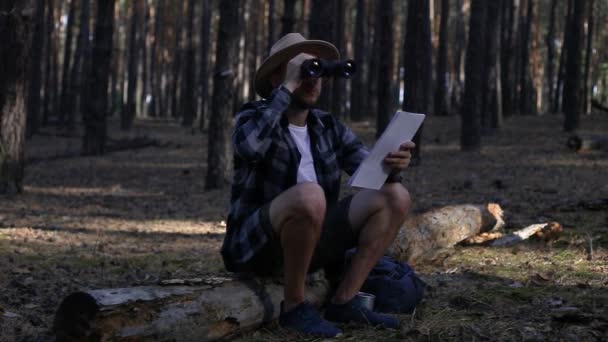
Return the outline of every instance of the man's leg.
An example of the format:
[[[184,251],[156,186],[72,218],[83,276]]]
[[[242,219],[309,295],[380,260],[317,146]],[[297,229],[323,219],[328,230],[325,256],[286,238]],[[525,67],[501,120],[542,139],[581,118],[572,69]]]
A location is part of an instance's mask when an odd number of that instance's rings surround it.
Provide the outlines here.
[[[326,209],[326,202],[323,189],[317,183],[300,183],[287,190],[273,200],[270,206],[269,215],[272,226],[280,238],[283,251],[285,283],[284,292],[284,310],[289,311],[304,301],[305,287],[305,280],[312,256],[319,239]]]
[[[343,279],[339,285],[332,301],[337,304],[343,304],[352,299],[361,288],[371,270],[392,243],[411,206],[411,201],[408,191],[399,183],[391,183],[383,186],[382,190],[363,190],[354,195],[349,209],[348,216],[351,226],[355,229],[359,229],[359,239],[357,251],[353,257],[350,266],[346,271]]]

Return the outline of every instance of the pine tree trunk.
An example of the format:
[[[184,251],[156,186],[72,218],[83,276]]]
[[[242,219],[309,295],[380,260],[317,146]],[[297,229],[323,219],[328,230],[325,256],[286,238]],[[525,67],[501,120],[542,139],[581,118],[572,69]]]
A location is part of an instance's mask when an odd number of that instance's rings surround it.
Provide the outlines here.
[[[566,64],[564,86],[564,94],[563,107],[565,116],[564,127],[564,131],[568,132],[572,132],[578,128],[581,108],[580,88],[581,82],[581,56],[584,21],[584,15],[586,0],[575,0],[573,6],[572,18],[569,31],[570,36],[568,39],[569,44],[566,47]]]
[[[11,49],[4,49],[0,55],[0,98],[0,194],[13,194],[22,192],[23,188],[25,141],[27,110],[27,90],[30,62],[30,49],[32,42],[32,31],[34,27],[35,4],[33,0],[0,0],[0,40],[3,46],[7,46]]]
[[[138,61],[139,47],[137,43],[137,39],[139,27],[140,17],[142,10],[142,0],[131,1],[131,13],[129,34],[128,59],[128,75],[127,98],[125,108],[121,113],[121,129],[127,131],[131,129],[136,113],[136,98],[138,74],[138,67],[137,63]]]
[[[515,97],[516,87],[514,73],[515,69],[516,33],[517,22],[515,19],[516,8],[514,0],[503,0],[504,7],[502,12],[501,21],[501,67],[502,111],[505,117],[513,114],[515,109]]]
[[[78,71],[79,83],[78,93],[80,97],[80,103],[78,107],[79,111],[83,118],[88,104],[87,97],[89,95],[88,90],[89,78],[91,74],[91,67],[92,52],[90,40],[89,38],[90,34],[91,10],[90,6],[91,4],[90,0],[83,0],[80,25],[79,40],[82,39],[82,59],[80,67]]]
[[[66,114],[67,118],[66,126],[68,130],[73,130],[75,121],[75,115],[77,110],[78,100],[83,98],[79,94],[84,89],[83,80],[84,69],[83,67],[84,63],[83,59],[88,40],[88,34],[89,30],[88,26],[89,22],[90,0],[81,0],[80,7],[80,18],[79,16],[80,26],[76,42],[76,46],[74,54],[74,59],[70,73],[70,79],[69,83],[71,100]]]
[[[589,91],[589,78],[590,71],[591,57],[593,53],[593,44],[594,11],[594,0],[589,0],[588,11],[587,29],[586,42],[586,47],[585,60],[583,80],[583,96],[582,94],[583,113],[589,114],[591,110],[591,97]]]
[[[71,65],[72,53],[72,46],[73,34],[75,23],[76,0],[70,0],[66,31],[66,38],[64,48],[64,56],[62,68],[61,89],[61,94],[59,110],[59,119],[62,126],[66,125],[70,110],[73,106],[73,95],[71,92],[69,73]]]
[[[112,41],[114,21],[114,0],[99,0],[97,3],[97,15],[92,50],[92,65],[88,79],[86,103],[83,120],[85,128],[85,133],[82,152],[85,155],[102,155],[105,150],[105,144],[107,132],[106,123],[106,118],[108,110],[108,88],[112,50]]]
[[[441,15],[438,48],[438,53],[436,61],[436,82],[434,102],[434,114],[437,115],[448,116],[447,95],[447,88],[448,84],[447,75],[447,62],[448,34],[449,4],[449,0],[441,0]]]
[[[393,11],[393,0],[381,0],[378,4],[378,16],[380,25],[377,25],[378,29],[379,48],[378,52],[380,61],[378,71],[379,76],[377,81],[378,93],[378,109],[376,125],[376,137],[380,136],[386,127],[391,117],[393,109],[392,86],[392,72],[394,64],[393,51],[393,22],[394,18]]]
[[[295,14],[295,10],[296,0],[284,0],[284,12],[282,20],[282,29],[281,36],[283,36],[294,31],[295,19],[296,21]]]
[[[403,57],[405,94],[403,106],[403,110],[410,112],[427,114],[430,113],[432,85],[432,50],[431,37],[430,6],[429,1],[423,0],[411,0],[408,7],[407,30],[405,37]],[[416,146],[412,154],[412,162],[417,165],[421,160],[421,138],[423,126],[418,131],[413,139]]]
[[[141,27],[142,31],[139,41],[141,53],[141,81],[139,103],[139,114],[146,118],[149,114],[149,99],[148,95],[151,93],[150,76],[151,72],[150,67],[150,59],[148,53],[148,42],[150,19],[150,6],[147,0],[144,0],[143,9],[143,22]]]
[[[309,23],[309,39],[318,39],[327,41],[333,44],[334,43],[336,28],[334,23],[335,5],[335,1],[319,0],[313,0]],[[320,108],[324,110],[330,110],[332,107],[332,102],[333,86],[331,80],[323,83],[323,89],[317,105]]]
[[[46,23],[46,51],[45,74],[43,108],[42,120],[41,125],[43,126],[47,125],[50,117],[54,111],[54,104],[56,89],[53,80],[53,68],[55,52],[54,32],[55,22],[54,14],[55,0],[49,0],[45,3],[47,4]]]
[[[213,91],[211,116],[209,125],[207,169],[206,184],[206,189],[212,189],[221,188],[228,184],[228,174],[231,167],[231,150],[229,141],[232,117],[232,102],[234,98],[233,80],[236,74],[236,69],[238,61],[238,43],[241,30],[239,26],[242,22],[239,17],[239,9],[242,4],[243,0],[234,0],[232,1],[221,1],[220,6],[220,17],[217,49]]]
[[[172,7],[174,8],[173,15],[173,20],[175,36],[174,35],[173,59],[171,81],[169,92],[169,99],[168,101],[171,105],[171,118],[178,118],[181,114],[179,110],[180,106],[179,104],[180,100],[178,96],[178,92],[180,84],[180,78],[182,66],[183,46],[182,38],[183,34],[182,29],[182,23],[181,19],[183,14],[183,9],[178,5]]]
[[[466,33],[464,19],[463,4],[462,0],[456,0],[457,15],[455,17],[455,38],[453,54],[453,68],[452,72],[453,74],[451,86],[451,93],[450,104],[453,112],[460,113],[464,86],[462,71],[463,55],[466,48]]]
[[[355,60],[358,64],[359,70],[354,75],[352,79],[352,83],[350,105],[350,116],[352,120],[359,121],[365,119],[365,111],[367,107],[366,101],[368,97],[367,88],[367,76],[369,68],[367,54],[367,49],[368,37],[366,23],[366,11],[365,0],[357,0],[354,40],[354,46]]]
[[[335,12],[334,16],[335,20],[335,36],[333,41],[342,56],[342,59],[345,59],[344,52],[345,54],[344,31],[344,0],[335,0]],[[342,78],[334,78],[333,81],[331,111],[332,114],[343,119],[347,119],[343,108],[345,105],[345,100],[344,96],[345,92],[345,80]],[[392,47],[388,51],[392,51]],[[393,73],[389,73],[390,76]]]
[[[211,44],[210,30],[211,24],[211,7],[212,2],[209,0],[203,0],[202,5],[203,7],[202,12],[201,23],[200,46],[201,51],[200,70],[199,80],[200,88],[200,115],[199,128],[202,132],[206,126],[206,116],[208,104],[209,90],[209,77],[208,73],[209,65],[209,60],[208,56],[211,52],[210,48]]]
[[[496,66],[498,54],[499,32],[500,32],[499,21],[495,19],[500,17],[501,4],[499,0],[489,1],[484,4],[487,11],[485,27],[484,60],[482,78],[482,95],[481,126],[483,134],[492,134],[499,121],[498,117],[499,111],[497,107],[497,86],[496,79],[498,78]]]
[[[27,111],[26,137],[30,138],[38,131],[40,120],[41,98],[42,64],[43,60],[42,54],[44,43],[44,28],[45,18],[44,16],[45,6],[44,2],[36,1],[36,5],[34,33],[32,38],[29,83]]]
[[[520,89],[519,98],[519,112],[525,115],[530,114],[535,112],[532,107],[536,105],[533,104],[534,93],[530,72],[530,39],[532,22],[534,17],[533,4],[533,0],[527,0],[527,7],[524,24],[521,32],[520,43],[521,41],[520,50],[521,55],[520,66],[520,74],[519,85]]]
[[[566,48],[569,44],[568,40],[570,36],[571,24],[573,4],[574,0],[568,0],[568,4],[565,18],[564,31],[561,48],[557,79],[555,90],[554,101],[553,105],[555,114],[563,111],[564,91],[563,86],[565,74],[566,62]]]
[[[275,33],[275,22],[276,0],[267,0],[268,4],[268,21],[267,44],[267,51],[269,51],[276,40]]]
[[[465,151],[478,151],[481,147],[481,124],[480,120],[481,116],[482,98],[482,76],[484,59],[483,46],[484,48],[485,17],[486,7],[484,4],[485,0],[472,0],[469,29],[469,34],[465,66],[465,89],[462,113],[461,130],[461,149]]]
[[[369,41],[368,45],[371,46],[372,53],[370,54],[367,83],[368,90],[367,105],[365,114],[365,118],[371,120],[377,120],[378,106],[378,79],[379,75],[378,71],[380,62],[379,53],[374,53],[379,51],[379,45],[380,39],[377,34],[380,30],[379,26],[381,25],[379,17],[380,17],[380,12],[378,11],[379,3],[371,1],[369,11],[370,14],[369,19],[369,26],[370,28]]]
[[[186,30],[186,39],[185,62],[183,69],[183,88],[181,92],[182,102],[182,114],[183,116],[182,127],[192,127],[195,117],[196,112],[195,93],[195,78],[196,72],[194,42],[194,24],[195,2],[194,0],[188,0]]]
[[[547,85],[546,90],[548,95],[547,98],[548,102],[547,111],[551,111],[554,101],[554,84],[554,76],[555,42],[555,20],[557,4],[557,0],[551,0],[550,6],[550,10],[549,25],[546,36],[545,41],[547,48],[546,75],[547,73]]]

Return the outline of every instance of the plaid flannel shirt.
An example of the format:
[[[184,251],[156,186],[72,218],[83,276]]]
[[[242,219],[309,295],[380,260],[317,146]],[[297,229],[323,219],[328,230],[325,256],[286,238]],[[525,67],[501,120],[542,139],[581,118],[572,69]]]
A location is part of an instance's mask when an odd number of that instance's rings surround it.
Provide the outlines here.
[[[229,271],[235,270],[234,265],[246,263],[267,243],[269,237],[259,223],[259,209],[277,196],[297,183],[297,172],[301,156],[289,132],[287,119],[283,114],[290,104],[291,98],[290,92],[280,86],[267,100],[247,103],[237,114],[235,126],[232,136],[234,156],[234,170],[230,209],[227,221],[227,230],[221,251],[226,267]],[[309,112],[307,123],[311,144],[311,150],[318,183],[323,188],[328,206],[337,203],[339,196],[341,169],[351,175],[367,155],[368,151],[352,131],[331,115],[320,110],[313,109]]]

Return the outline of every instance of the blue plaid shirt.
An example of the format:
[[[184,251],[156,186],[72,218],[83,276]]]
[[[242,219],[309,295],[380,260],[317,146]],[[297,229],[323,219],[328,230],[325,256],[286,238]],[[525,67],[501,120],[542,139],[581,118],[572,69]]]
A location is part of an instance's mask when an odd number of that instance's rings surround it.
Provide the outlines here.
[[[260,225],[258,209],[297,183],[297,172],[301,156],[289,132],[287,119],[283,114],[290,104],[291,96],[287,90],[280,87],[266,100],[247,103],[237,115],[232,140],[234,155],[234,170],[230,210],[227,221],[227,230],[221,251],[226,267],[229,271],[235,270],[234,265],[246,263],[268,242],[268,235]],[[310,137],[312,154],[318,183],[323,188],[328,206],[337,203],[339,196],[341,169],[351,175],[369,153],[353,132],[334,117],[320,110],[311,109],[307,118],[307,124]]]

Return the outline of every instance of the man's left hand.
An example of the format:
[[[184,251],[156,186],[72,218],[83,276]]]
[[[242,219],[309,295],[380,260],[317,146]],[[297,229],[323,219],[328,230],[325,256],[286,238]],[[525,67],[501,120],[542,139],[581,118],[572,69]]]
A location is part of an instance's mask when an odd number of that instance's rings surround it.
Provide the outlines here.
[[[392,169],[392,173],[397,173],[406,169],[410,163],[411,159],[411,151],[416,145],[412,142],[405,142],[399,146],[399,148],[397,151],[391,152],[385,157],[384,161],[388,167]]]

